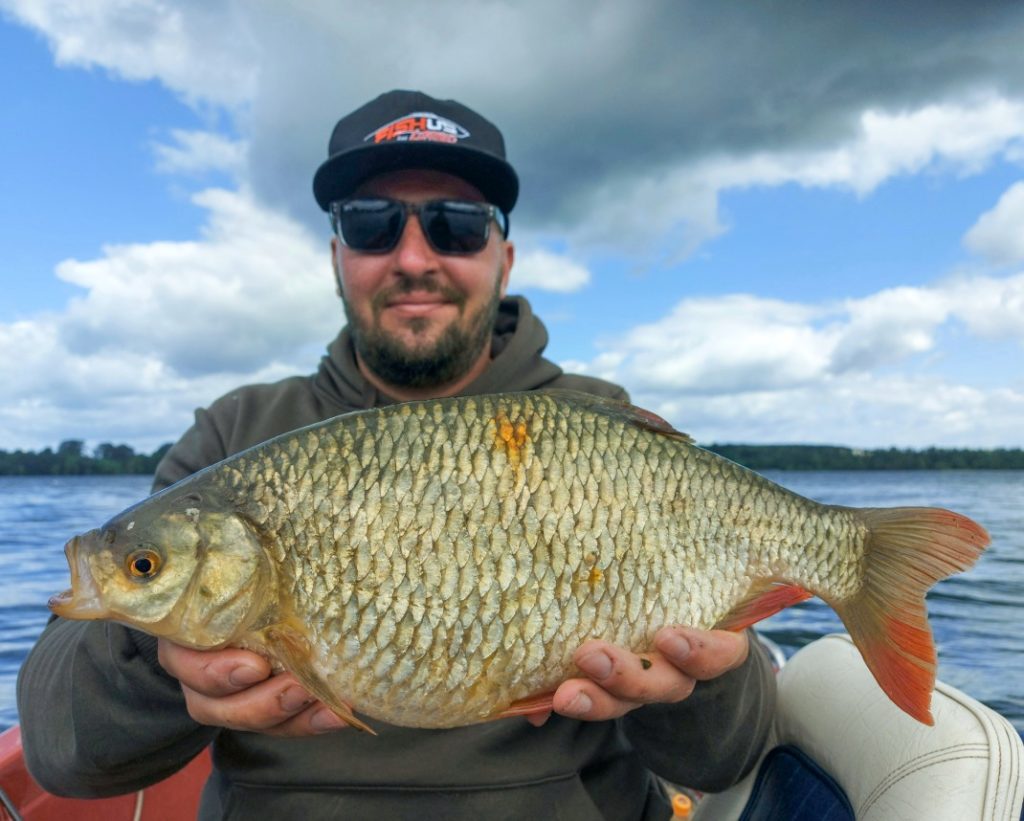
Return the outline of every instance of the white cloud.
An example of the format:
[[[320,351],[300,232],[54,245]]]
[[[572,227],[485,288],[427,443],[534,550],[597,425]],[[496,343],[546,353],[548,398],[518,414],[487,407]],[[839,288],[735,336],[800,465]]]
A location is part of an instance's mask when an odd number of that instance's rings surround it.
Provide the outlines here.
[[[102,67],[133,82],[157,79],[192,103],[239,106],[252,99],[256,91],[259,65],[258,52],[244,8],[232,3],[192,1],[170,2],[163,0],[106,0],[84,3],[74,0],[4,0],[3,5],[21,21],[45,33],[59,66]]]
[[[598,246],[630,251],[643,262],[683,258],[728,229],[718,207],[722,191],[793,184],[867,195],[892,178],[921,173],[974,174],[994,162],[1024,159],[1023,9],[1013,5],[948,7],[938,16],[927,3],[889,8],[837,3],[791,13],[797,4],[740,4],[726,14],[715,4],[625,4],[596,0],[582,19],[576,5],[559,0],[482,0],[469,16],[457,0],[389,7],[331,0],[286,4],[193,0],[0,0],[0,8],[45,35],[59,65],[103,69],[131,81],[159,81],[194,107],[205,125],[154,147],[158,168],[177,175],[226,170],[238,180],[239,192],[205,191],[195,201],[210,213],[207,229],[197,241],[110,246],[98,260],[63,262],[57,274],[84,289],[62,312],[0,327],[0,380],[11,399],[0,409],[0,439],[30,446],[49,444],[52,429],[87,437],[114,418],[124,421],[125,436],[170,437],[187,423],[187,409],[240,382],[309,369],[342,317],[331,290],[326,246],[299,223],[324,225],[308,189],[336,117],[386,88],[409,87],[465,101],[501,124],[524,188],[515,219],[523,248],[555,244],[566,253],[524,252],[513,274],[513,288],[524,286],[574,293],[592,280],[584,264]],[[581,367],[625,382],[639,399],[702,436],[746,430],[762,441],[820,438],[857,444],[914,443],[936,435],[980,443],[1020,442],[1021,396],[1013,389],[981,390],[908,367],[939,351],[941,330],[955,321],[973,338],[1020,340],[1024,319],[1024,278],[965,277],[926,288],[891,288],[859,300],[817,305],[771,301],[749,295],[683,300],[663,319],[634,328]],[[1016,186],[966,236],[967,247],[1000,262],[1021,262],[1019,193]],[[231,139],[216,129],[219,122],[230,122]]]
[[[674,397],[637,392],[633,397],[703,443],[720,442],[807,443],[842,445],[857,447],[993,447],[1024,446],[1020,420],[1024,417],[1024,390],[1009,388],[979,388],[960,384],[935,376],[860,373],[848,374],[803,387],[729,395],[688,394]]]
[[[244,382],[261,381],[313,370],[324,345],[344,322],[340,303],[334,298],[327,243],[316,240],[302,225],[262,208],[245,193],[211,189],[194,196],[196,204],[210,213],[202,239],[192,242],[166,242],[105,247],[104,256],[88,262],[69,260],[58,265],[57,276],[84,289],[63,311],[0,326],[0,384],[5,385],[5,401],[0,408],[0,442],[25,447],[53,445],[51,430],[60,430],[76,438],[109,438],[112,418],[119,436],[154,445],[177,436],[188,424],[191,409]]]
[[[246,195],[211,188],[194,199],[210,216],[200,241],[107,247],[98,260],[62,262],[58,275],[84,290],[63,311],[0,326],[0,382],[6,386],[6,401],[0,409],[0,442],[31,448],[56,444],[56,435],[96,441],[117,437],[148,449],[177,435],[189,422],[191,410],[239,384],[311,371],[323,346],[341,323],[341,310],[333,296],[326,247],[298,223],[262,208]],[[860,299],[823,304],[802,304],[741,294],[680,300],[663,319],[642,325],[611,341],[595,359],[571,366],[627,385],[637,402],[655,410],[704,441],[828,441],[862,446],[950,444],[988,446],[1022,442],[1023,386],[992,389],[957,384],[929,369],[920,354],[939,352],[940,330],[953,320],[975,338],[1000,339],[1024,345],[1024,275],[1006,277],[964,276],[925,287],[890,288]],[[548,251],[531,270],[549,286],[574,265]],[[561,288],[584,282],[586,269],[580,267]]]
[[[682,257],[724,230],[717,206],[718,193],[729,188],[790,184],[842,187],[862,195],[895,176],[945,166],[971,174],[996,158],[1022,155],[1024,58],[1016,44],[1024,33],[1024,12],[1012,6],[932,10],[903,3],[897,11],[855,4],[740,6],[725,14],[714,4],[654,4],[638,9],[607,0],[591,3],[585,18],[566,0],[482,1],[468,14],[457,0],[378,6],[339,0],[308,0],[300,4],[147,0],[0,0],[16,19],[44,33],[61,65],[100,66],[132,80],[158,79],[201,111],[222,107],[249,148],[243,180],[258,199],[312,222],[321,217],[310,199],[309,179],[325,153],[327,136],[335,118],[389,87],[418,88],[469,102],[501,125],[524,185],[517,221],[521,228],[570,229],[576,245],[615,244],[629,250],[657,247],[659,256]]]
[[[835,373],[870,370],[930,350],[934,344],[934,332],[957,308],[953,305],[953,294],[948,289],[932,288],[897,287],[886,290],[862,299],[846,301],[842,327],[829,352],[829,370]]]
[[[976,173],[997,159],[1008,159],[1024,146],[1024,103],[987,95],[973,101],[929,105],[916,110],[891,113],[870,109],[860,115],[858,128],[844,140],[827,147],[757,151],[684,161],[672,167],[652,170],[647,176],[610,180],[591,194],[586,208],[578,209],[587,215],[586,221],[571,231],[576,245],[627,244],[631,251],[658,246],[671,261],[685,257],[726,230],[718,210],[720,194],[730,190],[795,184],[811,188],[838,188],[863,197],[893,177],[940,170],[965,175]],[[1012,224],[1021,225],[1023,193],[1014,195],[987,226],[978,229],[983,246],[1024,256],[1024,231],[1012,232]]]
[[[803,156],[792,155],[782,161],[781,181],[792,180],[808,186],[842,185],[864,196],[891,177],[918,173],[930,167],[945,166],[963,174],[977,173],[999,156],[1004,156],[1024,144],[1024,103],[995,96],[985,96],[973,101],[925,105],[919,108],[893,112],[869,109],[860,116],[860,128],[854,139],[840,147]],[[752,175],[756,184],[772,184],[774,175],[769,172],[761,180]]]
[[[1024,182],[1018,182],[1011,186],[1000,198],[994,208],[982,214],[964,237],[964,244],[973,251],[999,264],[1011,264],[1024,262]]]
[[[1009,339],[1024,343],[1024,273],[1002,278],[996,278],[982,275],[951,280],[943,286],[943,291],[950,306],[950,313],[963,322],[971,333],[979,338],[993,340]]]
[[[201,242],[170,242],[106,247],[103,258],[86,262],[67,260],[56,268],[59,278],[87,289],[86,296],[72,300],[60,324],[61,339],[74,351],[89,353],[112,349],[159,353],[162,360],[179,373],[199,374],[231,369],[245,371],[292,354],[301,345],[326,339],[341,322],[338,302],[322,298],[332,291],[326,239],[320,248],[306,228],[261,207],[247,195],[213,188],[194,196],[195,203],[210,212]]]
[[[912,366],[916,355],[937,350],[939,330],[953,319],[974,335],[1007,340],[1024,346],[1024,273],[1001,280],[982,276],[949,280],[929,287],[888,289],[862,299],[826,305],[805,305],[744,295],[682,300],[660,321],[636,327],[621,338],[605,341],[602,354],[589,363],[573,362],[572,367],[628,386],[636,402],[655,410],[704,441],[826,441],[867,446],[894,443],[925,445],[938,441],[985,446],[1010,442],[1024,443],[1024,392],[1019,388],[982,389],[954,383],[930,371],[926,363]],[[991,322],[995,305],[1002,312]]]
[[[575,292],[585,287],[590,283],[591,275],[587,268],[570,258],[544,249],[536,249],[517,256],[512,275],[511,283],[512,291],[528,288],[565,293]]]
[[[827,348],[834,344],[825,341],[831,332],[818,330],[810,323],[820,312],[813,308],[745,295],[733,295],[719,298],[687,299],[677,304],[670,314],[657,322],[637,327],[611,347],[618,355],[616,379],[641,391],[715,393],[777,388],[801,383],[818,376],[828,367]]]
[[[194,175],[209,171],[222,171],[237,177],[245,168],[247,145],[242,141],[232,140],[214,132],[173,129],[171,133],[173,143],[155,143],[156,169],[164,173]]]

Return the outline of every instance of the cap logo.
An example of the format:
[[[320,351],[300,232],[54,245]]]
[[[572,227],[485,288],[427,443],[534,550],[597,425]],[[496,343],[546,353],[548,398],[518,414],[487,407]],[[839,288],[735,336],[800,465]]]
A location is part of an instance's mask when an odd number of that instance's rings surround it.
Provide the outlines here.
[[[364,142],[380,143],[385,142],[425,141],[441,142],[453,144],[470,136],[470,131],[453,121],[429,112],[416,112],[394,120],[370,133],[364,138]]]

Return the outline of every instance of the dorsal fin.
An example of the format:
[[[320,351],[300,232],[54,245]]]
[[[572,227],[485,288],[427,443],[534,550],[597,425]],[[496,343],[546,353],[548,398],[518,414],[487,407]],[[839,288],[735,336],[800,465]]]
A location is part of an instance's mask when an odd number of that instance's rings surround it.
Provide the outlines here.
[[[576,405],[585,407],[607,416],[619,419],[625,423],[679,440],[688,444],[694,444],[694,440],[687,434],[677,430],[668,422],[657,414],[624,401],[606,397],[601,397],[579,391],[558,388],[543,391],[571,402]]]
[[[636,406],[623,403],[628,412],[627,417],[639,427],[677,439],[690,444],[694,444],[694,439],[687,434],[677,430],[667,421],[653,412]]]

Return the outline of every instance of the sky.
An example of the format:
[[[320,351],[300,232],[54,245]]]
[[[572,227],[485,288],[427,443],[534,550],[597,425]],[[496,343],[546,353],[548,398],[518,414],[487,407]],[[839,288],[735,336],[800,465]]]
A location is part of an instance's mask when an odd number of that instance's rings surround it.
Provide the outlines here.
[[[331,280],[328,222],[313,200],[310,184],[336,119],[385,90],[404,87],[469,104],[501,127],[523,191],[511,219],[517,254],[510,290],[528,297],[552,334],[547,355],[567,369],[611,379],[699,442],[812,443],[864,447],[1024,447],[1024,49],[1024,5],[1010,2],[769,2],[502,0],[366,3],[337,0],[0,0],[0,408],[0,449],[41,449],[67,439],[124,443],[146,452],[181,435],[198,408],[234,387],[312,371],[344,320]]]

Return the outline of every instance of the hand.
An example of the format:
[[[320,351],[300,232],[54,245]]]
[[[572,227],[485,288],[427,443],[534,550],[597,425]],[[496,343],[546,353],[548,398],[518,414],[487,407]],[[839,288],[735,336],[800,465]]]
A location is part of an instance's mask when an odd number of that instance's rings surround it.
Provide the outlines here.
[[[686,627],[665,627],[656,634],[652,651],[637,654],[606,642],[596,640],[585,643],[574,655],[574,662],[587,677],[569,679],[560,685],[553,696],[553,712],[576,719],[597,721],[617,718],[642,705],[652,703],[675,703],[686,699],[692,692],[697,681],[710,680],[740,666],[749,654],[749,642],[746,632],[715,630],[704,631]],[[550,710],[529,715],[527,719],[536,726],[543,724],[550,715]]]
[[[311,696],[289,672],[274,676],[267,660],[255,653],[233,648],[211,651],[199,651],[183,647],[161,638],[158,642],[158,661],[168,673],[179,680],[190,716],[200,724],[293,737],[320,734],[346,726],[329,708]]]

